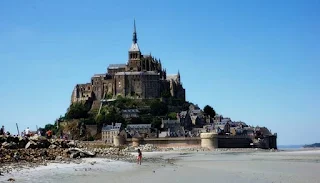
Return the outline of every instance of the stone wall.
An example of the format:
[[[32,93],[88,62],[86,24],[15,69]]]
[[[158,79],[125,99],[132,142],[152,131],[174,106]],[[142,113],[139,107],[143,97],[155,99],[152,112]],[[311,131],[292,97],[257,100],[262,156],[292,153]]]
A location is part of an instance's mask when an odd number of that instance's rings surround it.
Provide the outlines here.
[[[163,147],[201,147],[201,138],[199,137],[191,137],[193,138],[187,137],[189,138],[182,137],[178,137],[176,138],[147,138],[141,141],[140,144],[152,144],[160,148]],[[213,147],[216,148],[251,148],[252,139],[248,136],[216,136],[218,137],[213,137],[218,139],[217,147]],[[132,139],[127,139],[127,143],[128,145],[132,145]]]
[[[218,147],[221,148],[251,148],[251,147],[250,143],[254,143],[253,142],[251,138],[252,137],[246,136],[218,136]]]
[[[199,137],[179,137],[175,138],[148,138],[140,140],[139,143],[140,145],[151,144],[155,145],[159,148],[176,147],[201,147],[201,138]],[[213,143],[214,148],[252,148],[251,142],[252,143],[253,143],[252,138],[249,136],[217,136],[212,138],[217,138],[217,143]],[[276,149],[276,136],[269,136],[271,137],[267,137],[268,141],[268,147],[262,147],[260,148],[265,148],[267,149],[272,148]],[[127,139],[125,144],[132,146],[132,139]]]
[[[188,138],[180,137],[182,138],[176,137],[178,138],[147,138],[141,141],[140,144],[152,144],[160,148],[175,147],[200,147],[201,139],[197,137],[195,138]],[[127,144],[131,145],[132,143],[132,139],[127,139]]]

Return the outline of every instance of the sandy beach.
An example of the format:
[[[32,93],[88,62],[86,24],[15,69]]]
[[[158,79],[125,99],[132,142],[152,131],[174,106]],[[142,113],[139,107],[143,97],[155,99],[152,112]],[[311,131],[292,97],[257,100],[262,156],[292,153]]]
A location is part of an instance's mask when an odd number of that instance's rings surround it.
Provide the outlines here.
[[[174,182],[193,183],[199,180],[209,182],[243,182],[248,183],[252,182],[259,183],[281,183],[298,183],[305,182],[312,183],[320,182],[320,174],[316,172],[320,169],[320,150],[304,150],[302,151],[258,152],[225,151],[203,152],[146,152],[143,154],[145,158],[160,157],[168,160],[160,162],[144,162],[141,166],[137,164],[96,158],[85,159],[85,163],[79,164],[68,164],[64,165],[58,164],[49,164],[48,166],[16,172],[0,177],[0,181],[5,181],[9,178],[13,178],[18,182],[64,182],[68,183],[103,182],[110,182],[119,183],[126,182],[137,183],[146,182],[161,183],[165,182],[169,183]]]

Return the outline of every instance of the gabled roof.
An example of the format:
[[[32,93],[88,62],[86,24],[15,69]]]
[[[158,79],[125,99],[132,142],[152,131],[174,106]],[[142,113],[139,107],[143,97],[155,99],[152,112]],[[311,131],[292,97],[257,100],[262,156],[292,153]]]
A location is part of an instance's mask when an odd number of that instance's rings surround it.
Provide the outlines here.
[[[113,127],[113,125],[107,125],[102,128],[102,131],[109,131],[116,130],[120,130],[120,129],[122,125],[121,123],[115,123]]]
[[[139,110],[137,109],[126,109],[121,111],[123,112],[121,113],[139,113]]]
[[[126,68],[126,64],[110,64],[108,67],[108,69],[113,69]]]
[[[114,75],[158,75],[160,74],[153,71],[148,71],[144,72],[140,71],[135,71],[131,72],[118,72]]]
[[[126,128],[151,128],[151,124],[130,124],[126,126],[128,127]]]
[[[94,74],[93,78],[94,77],[105,77],[107,75],[105,74]]]

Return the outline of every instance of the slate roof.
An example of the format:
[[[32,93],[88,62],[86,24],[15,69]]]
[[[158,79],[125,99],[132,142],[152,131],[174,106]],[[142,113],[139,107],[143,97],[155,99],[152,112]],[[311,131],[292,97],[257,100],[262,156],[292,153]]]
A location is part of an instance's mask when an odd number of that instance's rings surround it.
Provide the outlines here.
[[[115,123],[113,127],[113,125],[107,125],[102,128],[102,131],[109,131],[116,130],[120,130],[122,124],[120,123]]]
[[[130,128],[136,129],[134,128],[151,128],[151,124],[131,124],[127,125],[128,130]]]
[[[139,113],[139,110],[137,109],[126,109],[121,111],[123,112],[121,113]]]
[[[108,67],[108,69],[113,69],[126,68],[126,64],[110,64]]]
[[[153,71],[140,72],[136,71],[135,71],[133,72],[118,72],[114,75],[158,75],[160,74]]]
[[[94,74],[93,78],[94,77],[105,77],[107,75],[105,74]]]

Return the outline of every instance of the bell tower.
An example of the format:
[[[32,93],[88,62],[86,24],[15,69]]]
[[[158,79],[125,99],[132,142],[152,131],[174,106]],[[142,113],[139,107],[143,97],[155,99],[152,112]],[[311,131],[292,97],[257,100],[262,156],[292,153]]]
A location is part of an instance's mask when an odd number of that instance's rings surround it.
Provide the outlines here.
[[[129,55],[128,62],[128,70],[131,71],[141,71],[141,55],[142,57],[137,41],[137,36],[135,20],[134,21],[134,26],[133,37],[131,47],[130,46],[128,57]]]

